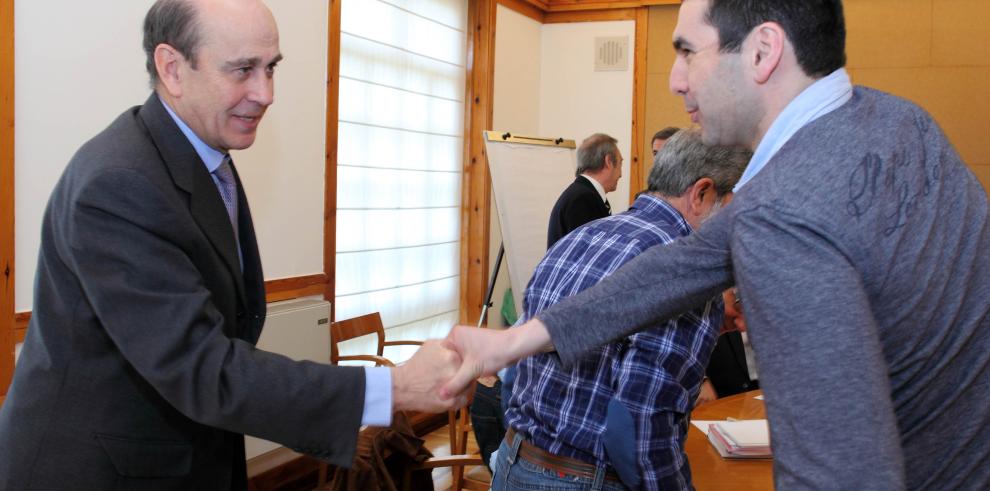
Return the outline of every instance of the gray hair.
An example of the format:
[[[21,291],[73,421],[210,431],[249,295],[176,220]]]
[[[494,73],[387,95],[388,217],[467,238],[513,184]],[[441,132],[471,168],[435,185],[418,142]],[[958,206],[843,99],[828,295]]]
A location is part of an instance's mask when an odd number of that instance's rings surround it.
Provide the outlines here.
[[[601,133],[596,133],[583,140],[580,146],[577,150],[577,161],[578,163],[575,175],[580,175],[585,172],[599,170],[604,166],[606,154],[612,156],[613,160],[617,163],[618,159],[618,153],[617,140],[609,135]]]
[[[719,146],[708,146],[702,143],[701,133],[698,129],[681,130],[670,138],[654,159],[654,163],[648,178],[648,191],[671,197],[680,197],[700,179],[707,177],[714,181],[716,193],[720,197],[731,191],[739,179],[752,156],[751,152],[738,148]]]
[[[161,44],[168,44],[181,53],[189,62],[194,70],[197,63],[196,52],[200,44],[201,38],[196,9],[188,0],[157,0],[147,12],[144,22],[144,31],[143,46],[146,56],[146,68],[150,77],[150,85],[154,89],[159,81],[154,56],[156,47]]]

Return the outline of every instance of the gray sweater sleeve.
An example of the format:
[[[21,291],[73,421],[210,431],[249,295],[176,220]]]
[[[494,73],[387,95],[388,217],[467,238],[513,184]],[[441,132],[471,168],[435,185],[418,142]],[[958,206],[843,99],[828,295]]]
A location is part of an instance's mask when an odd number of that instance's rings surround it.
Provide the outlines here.
[[[735,216],[732,246],[736,275],[766,398],[774,457],[775,484],[778,489],[902,489],[904,485],[904,464],[885,361],[877,326],[859,271],[854,266],[852,252],[839,247],[838,233],[789,213],[765,206],[742,212]]]
[[[563,300],[536,316],[548,327],[554,345],[563,363],[568,366],[589,350],[679,315],[704,303],[732,284],[731,262],[728,245],[731,219],[728,207],[716,215],[697,231],[668,245],[654,246],[638,256],[596,285],[576,295]]]

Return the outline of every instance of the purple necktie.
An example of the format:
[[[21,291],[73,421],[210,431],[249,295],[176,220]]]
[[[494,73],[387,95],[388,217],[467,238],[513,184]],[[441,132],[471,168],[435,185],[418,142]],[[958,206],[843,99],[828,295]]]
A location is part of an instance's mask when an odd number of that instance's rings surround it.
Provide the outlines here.
[[[230,156],[225,155],[221,165],[213,172],[220,184],[218,188],[234,232],[235,242],[239,242],[238,225],[237,194],[237,185],[232,170]]]

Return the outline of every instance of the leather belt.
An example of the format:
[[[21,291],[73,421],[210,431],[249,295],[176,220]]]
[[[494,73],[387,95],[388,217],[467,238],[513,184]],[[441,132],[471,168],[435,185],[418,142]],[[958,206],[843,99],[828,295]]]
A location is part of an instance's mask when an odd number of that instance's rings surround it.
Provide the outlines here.
[[[573,458],[552,454],[532,444],[523,438],[519,447],[517,456],[533,464],[551,470],[563,475],[567,475],[590,479],[594,479],[597,470],[596,466]],[[510,427],[507,430],[505,439],[510,448],[516,433],[514,428]],[[605,479],[618,482],[622,481],[614,471],[610,470],[606,472]]]

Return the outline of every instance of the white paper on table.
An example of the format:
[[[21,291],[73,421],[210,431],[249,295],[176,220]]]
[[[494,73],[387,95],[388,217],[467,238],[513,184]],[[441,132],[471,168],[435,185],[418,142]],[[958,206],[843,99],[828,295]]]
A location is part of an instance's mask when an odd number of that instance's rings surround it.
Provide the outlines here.
[[[739,447],[769,447],[770,444],[768,427],[766,419],[757,419],[753,420],[721,421],[717,422],[718,430],[729,442]]]
[[[723,422],[726,420],[696,420],[692,419],[691,423],[700,430],[708,437],[709,431],[710,424],[714,424],[719,422]]]
[[[764,396],[761,394],[762,395],[755,396],[754,399],[759,400],[764,400]]]

